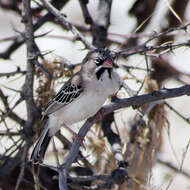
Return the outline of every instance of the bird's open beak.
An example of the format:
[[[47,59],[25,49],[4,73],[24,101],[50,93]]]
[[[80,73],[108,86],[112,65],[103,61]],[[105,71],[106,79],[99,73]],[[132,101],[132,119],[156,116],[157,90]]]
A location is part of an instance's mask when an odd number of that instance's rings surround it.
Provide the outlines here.
[[[108,58],[104,61],[103,66],[105,68],[112,68],[113,66],[113,60],[112,60],[109,58]]]
[[[108,58],[104,61],[103,66],[105,68],[114,68],[112,67],[117,68],[118,68],[118,66],[114,61],[113,59],[109,58]]]

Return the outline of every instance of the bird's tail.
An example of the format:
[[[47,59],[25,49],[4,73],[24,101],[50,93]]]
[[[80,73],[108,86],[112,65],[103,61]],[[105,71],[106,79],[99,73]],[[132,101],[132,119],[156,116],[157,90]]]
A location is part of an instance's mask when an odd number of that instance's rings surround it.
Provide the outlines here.
[[[39,163],[43,162],[43,161],[45,154],[47,148],[51,139],[51,135],[50,137],[49,133],[48,120],[45,125],[44,129],[41,134],[41,135],[38,140],[33,150],[31,155],[31,159],[33,163]]]

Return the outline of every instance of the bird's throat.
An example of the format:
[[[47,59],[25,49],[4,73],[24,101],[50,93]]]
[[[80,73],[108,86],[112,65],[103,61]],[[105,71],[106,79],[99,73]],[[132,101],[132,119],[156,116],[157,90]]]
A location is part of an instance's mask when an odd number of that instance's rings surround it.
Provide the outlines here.
[[[112,68],[105,68],[103,67],[99,69],[96,73],[97,79],[99,80],[104,73],[107,72],[108,72],[108,75],[111,80],[111,72]]]

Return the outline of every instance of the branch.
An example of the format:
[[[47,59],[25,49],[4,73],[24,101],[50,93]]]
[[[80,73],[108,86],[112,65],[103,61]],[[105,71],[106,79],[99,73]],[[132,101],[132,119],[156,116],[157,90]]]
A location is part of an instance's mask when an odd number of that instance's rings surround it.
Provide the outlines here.
[[[17,114],[13,111],[14,107],[14,105],[12,109],[11,107],[10,109],[9,104],[7,97],[8,98],[3,92],[0,88],[0,98],[4,106],[5,111],[1,111],[2,113],[2,115],[0,117],[1,117],[1,121],[4,121],[6,117],[9,117],[10,118],[16,122],[20,125],[23,126],[25,124],[25,120],[24,120],[17,115],[19,114]]]
[[[65,160],[64,164],[61,165],[59,169],[59,186],[60,190],[67,190],[67,174],[70,167],[72,163],[73,163],[77,156],[79,152],[80,145],[77,140],[74,140],[70,151],[69,154]],[[93,117],[89,119],[88,119],[83,126],[79,131],[78,135],[82,137],[86,137],[85,136],[89,130],[91,126],[95,123],[95,116],[93,119]]]
[[[168,35],[168,34],[173,32],[176,31],[182,30],[187,31],[187,29],[190,25],[190,23],[187,24],[183,26],[176,27],[172,27],[168,28],[168,30],[158,33],[155,33],[155,34],[150,37],[152,38],[150,38],[146,41],[143,43],[146,44],[153,40],[161,37],[164,36]]]
[[[110,16],[111,10],[112,0],[101,0],[98,5],[97,18],[94,22],[93,21],[91,27],[93,38],[93,43],[96,47],[103,48],[106,46],[107,38],[107,33],[110,22]]]
[[[142,44],[144,45],[139,45],[135,47],[131,48],[128,48],[124,50],[117,52],[115,53],[119,56],[120,55],[125,55],[123,56],[127,57],[137,54],[143,54],[144,56],[145,52],[149,52],[153,53],[150,55],[157,57],[166,53],[168,53],[168,51],[171,51],[178,48],[185,46],[190,47],[190,41],[186,41],[188,42],[183,42],[175,44],[170,43],[162,45],[149,46]],[[161,51],[163,51],[164,52],[159,52]],[[156,51],[158,51],[158,52],[154,52]],[[152,50],[153,52],[151,52]]]
[[[82,35],[70,22],[66,21],[66,20],[63,14],[62,14],[53,6],[47,1],[45,0],[41,0],[48,11],[54,15],[62,25],[72,32],[76,39],[77,40],[81,41],[84,44],[85,48],[92,50],[96,49],[95,48],[95,47],[90,44]]]
[[[4,51],[2,52],[0,52],[0,58],[7,59],[9,59],[12,53],[16,50],[25,42],[25,38],[24,37],[23,32],[18,32],[21,34],[17,36],[16,37],[9,47]],[[42,25],[48,21],[53,20],[54,16],[50,13],[45,14],[42,18],[41,16],[38,21],[33,25],[33,31],[35,31],[41,27]],[[59,1],[55,0],[51,3],[56,7],[59,9],[60,9],[66,4],[68,0],[63,1]]]
[[[96,176],[96,178],[99,178],[104,180],[106,182],[104,182],[100,184],[95,185],[91,187],[85,186],[83,185],[81,188],[81,190],[96,190],[111,189],[115,184],[120,185],[124,183],[124,181],[125,181],[131,178],[129,178],[127,173],[125,169],[123,168],[118,168],[114,170],[113,170],[110,175],[104,176]],[[69,185],[74,188],[75,186],[76,188],[76,185],[72,183],[70,184]],[[86,180],[88,178],[87,176]],[[93,179],[94,175],[92,178]],[[78,185],[77,186],[78,188]]]
[[[170,28],[164,32],[156,33],[143,43],[134,47],[130,47],[130,48],[123,49],[117,52],[118,55],[124,55],[126,57],[137,54],[144,54],[146,52],[156,50],[167,50],[165,49],[171,50],[184,46],[190,46],[190,41],[185,42],[176,44],[172,44],[171,42],[167,44],[154,46],[148,46],[147,44],[152,41],[159,38],[167,35],[175,31],[181,30],[186,31],[187,29],[190,25],[190,23],[187,24],[183,26]]]
[[[38,110],[34,101],[33,92],[33,88],[35,69],[35,62],[37,61],[38,55],[36,51],[36,45],[34,41],[34,37],[33,32],[34,32],[33,28],[33,24],[30,3],[31,3],[30,0],[23,0],[23,21],[25,25],[25,39],[27,47],[27,70],[25,79],[25,83],[23,89],[23,95],[26,101],[27,113],[27,121],[25,127],[25,131],[29,134],[33,133],[32,132],[32,126],[36,120],[39,116],[40,115]]]
[[[188,178],[189,180],[190,174],[190,173],[184,170],[181,170],[175,166],[170,163],[171,162],[164,161],[160,159],[159,158],[158,163],[159,163],[171,169],[177,173],[181,174]]]
[[[175,109],[169,104],[165,102],[165,105],[177,115],[182,119],[189,124],[190,124],[190,120],[187,116],[187,118],[183,116],[180,112]]]
[[[88,24],[92,24],[93,22],[93,20],[89,12],[87,7],[88,1],[89,0],[79,0],[80,5],[82,10],[83,16],[85,20],[85,23]]]
[[[7,181],[7,180],[10,176],[11,172],[13,172],[16,167],[21,163],[21,159],[23,152],[23,148],[24,147],[20,148],[19,152],[13,157],[11,157],[9,158],[8,156],[8,160],[5,156],[5,160],[2,159],[4,158],[1,158],[1,162],[4,163],[0,168],[0,179],[1,179],[0,181]],[[4,162],[2,161],[6,161]]]
[[[143,105],[144,104],[150,103],[156,101],[163,100],[167,99],[181,96],[186,95],[190,95],[190,85],[186,85],[178,88],[174,88],[168,89],[165,88],[159,91],[154,91],[150,93],[142,95],[130,97],[131,98],[117,99],[115,103],[112,103],[108,105],[105,105],[102,109],[102,114],[105,115],[109,114],[110,113],[119,109],[124,108],[131,106],[134,108],[137,108]]]
[[[163,100],[169,98],[178,97],[184,95],[190,95],[190,85],[186,85],[178,88],[166,89],[166,88],[159,91],[154,91],[148,94],[131,97],[132,98],[117,99],[117,101],[108,105],[103,106],[100,111],[103,117],[110,113],[119,109],[124,108],[131,106],[135,107],[136,108],[144,104],[145,104],[156,101]],[[79,151],[80,145],[77,140],[76,138],[73,142],[71,149],[63,165],[60,166],[59,171],[59,184],[60,190],[67,190],[67,174],[71,165],[76,159]],[[96,121],[96,117],[90,117],[80,129],[78,135],[82,137],[86,137],[85,136],[91,127]]]
[[[26,71],[23,71],[19,69],[21,68],[17,68],[17,70],[12,72],[4,73],[0,73],[0,77],[7,77],[7,78],[11,76],[13,76],[17,74],[24,74],[22,75],[26,74]]]

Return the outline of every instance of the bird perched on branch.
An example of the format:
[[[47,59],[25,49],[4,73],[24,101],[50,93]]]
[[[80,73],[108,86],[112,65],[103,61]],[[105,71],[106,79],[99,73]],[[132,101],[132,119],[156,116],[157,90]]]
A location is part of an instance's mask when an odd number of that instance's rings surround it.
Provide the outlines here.
[[[70,125],[88,118],[96,114],[105,102],[109,95],[114,94],[120,87],[118,75],[116,73],[115,69],[116,65],[114,62],[114,54],[110,50],[106,49],[98,49],[88,53],[86,57],[83,61],[80,71],[75,74],[67,81],[56,95],[48,103],[42,116],[48,116],[48,119],[46,123],[45,127],[40,136],[32,152],[31,159],[34,163],[38,162],[42,162],[47,148],[51,138],[60,128],[61,126],[65,126],[79,141],[81,145],[80,138],[75,132],[71,130]]]

